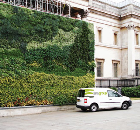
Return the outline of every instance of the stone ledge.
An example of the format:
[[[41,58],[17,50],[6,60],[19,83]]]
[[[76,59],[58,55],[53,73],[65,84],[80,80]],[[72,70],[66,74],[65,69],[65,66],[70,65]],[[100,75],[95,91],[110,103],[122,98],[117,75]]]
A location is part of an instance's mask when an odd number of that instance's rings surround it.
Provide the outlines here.
[[[44,105],[40,106],[31,106],[15,107],[9,107],[11,108],[7,107],[9,108],[6,107],[0,108],[0,117],[13,116],[29,115],[34,114],[38,114],[50,112],[61,111],[73,110],[77,109],[76,106],[77,105],[70,105],[60,106],[46,105],[42,106]],[[133,107],[133,103],[140,103],[140,100],[132,100],[132,105]]]
[[[60,106],[44,105],[46,106],[28,106],[18,107],[4,108],[0,108],[0,117],[11,116],[27,115],[33,114],[37,114],[49,112],[59,111],[74,110],[76,109],[76,105],[72,105]]]

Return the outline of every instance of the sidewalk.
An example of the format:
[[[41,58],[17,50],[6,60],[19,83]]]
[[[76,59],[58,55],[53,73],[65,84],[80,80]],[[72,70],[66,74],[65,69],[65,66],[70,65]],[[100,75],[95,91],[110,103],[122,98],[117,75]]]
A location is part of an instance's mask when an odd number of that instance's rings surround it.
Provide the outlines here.
[[[30,106],[14,107],[6,107],[0,108],[0,117],[11,116],[26,115],[33,114],[37,114],[49,112],[60,111],[72,110],[76,109],[76,105],[71,105],[59,106],[47,105],[44,105],[40,106]]]
[[[140,100],[132,100],[132,103],[136,103],[140,103]],[[133,105],[134,104],[132,104],[132,105]]]
[[[6,107],[0,108],[0,117],[11,116],[25,115],[36,114],[44,113],[49,112],[59,111],[74,110],[76,109],[76,105],[70,105],[60,106],[46,105],[42,106],[44,105],[40,106],[31,106],[15,107],[8,108]],[[140,103],[140,100],[132,100],[132,105],[133,107],[133,103]]]

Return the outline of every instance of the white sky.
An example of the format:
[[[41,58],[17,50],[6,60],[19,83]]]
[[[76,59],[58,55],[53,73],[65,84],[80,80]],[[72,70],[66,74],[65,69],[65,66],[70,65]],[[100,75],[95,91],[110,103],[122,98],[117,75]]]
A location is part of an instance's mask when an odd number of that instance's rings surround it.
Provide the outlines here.
[[[117,3],[124,1],[125,0],[109,0]],[[140,3],[140,0],[133,0],[136,1]]]

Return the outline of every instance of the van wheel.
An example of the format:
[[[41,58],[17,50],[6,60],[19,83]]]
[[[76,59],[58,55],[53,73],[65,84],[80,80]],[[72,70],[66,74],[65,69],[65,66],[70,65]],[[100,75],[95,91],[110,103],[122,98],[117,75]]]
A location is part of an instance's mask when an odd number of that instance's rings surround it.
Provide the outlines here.
[[[82,111],[87,111],[87,109],[81,108]]]
[[[127,102],[125,102],[123,103],[121,108],[124,110],[127,110],[129,106]]]
[[[96,112],[98,110],[98,106],[96,104],[92,104],[90,107],[90,111],[92,112]]]

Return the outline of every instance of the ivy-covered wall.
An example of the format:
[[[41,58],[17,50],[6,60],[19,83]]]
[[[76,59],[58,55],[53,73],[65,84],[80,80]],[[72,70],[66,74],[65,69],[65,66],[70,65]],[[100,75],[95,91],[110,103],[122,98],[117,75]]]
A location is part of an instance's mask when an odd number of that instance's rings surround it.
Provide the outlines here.
[[[89,25],[89,24],[83,21],[75,20],[68,18],[61,17],[56,15],[48,14],[37,11],[33,11],[28,9],[22,8],[0,3],[1,4],[0,9],[0,48],[7,49],[15,48],[20,50],[23,54],[26,62],[29,66],[34,66],[35,63],[39,66],[51,71],[58,67],[64,70],[69,70],[73,71],[77,68],[81,68],[87,71],[93,71],[94,64],[92,63],[94,59],[94,35],[92,30],[93,26]]]
[[[15,81],[17,87],[20,83],[20,79],[26,83],[26,77],[34,75],[35,72],[39,72],[37,74],[41,76],[41,73],[52,74],[60,76],[73,76],[76,78],[80,76],[85,76],[89,73],[91,73],[93,80],[90,79],[90,87],[94,86],[94,38],[93,25],[80,20],[77,20],[63,17],[56,15],[49,14],[37,11],[24,8],[17,7],[2,3],[0,3],[0,70],[1,68],[0,75],[0,85],[4,86],[2,79],[5,78],[8,80],[5,85],[9,88],[9,78]],[[0,86],[0,96],[5,93],[3,88],[5,88],[5,91],[9,91],[8,94],[12,93],[12,89],[9,89],[5,87]],[[10,95],[8,100],[2,102],[4,103],[0,103],[3,106],[8,103],[16,100],[10,101]],[[26,97],[30,97],[30,94],[22,96],[26,99]],[[18,96],[14,95],[14,98],[21,98]],[[45,100],[43,96],[42,101]],[[63,87],[65,88],[65,82]],[[34,84],[30,84],[31,87]],[[76,90],[78,90],[78,85]],[[34,94],[33,98],[35,96],[35,92]]]

